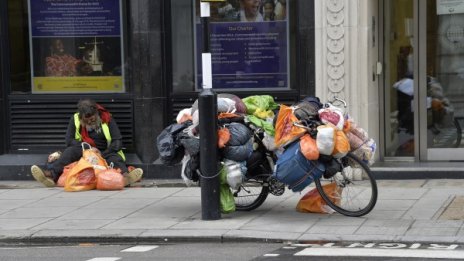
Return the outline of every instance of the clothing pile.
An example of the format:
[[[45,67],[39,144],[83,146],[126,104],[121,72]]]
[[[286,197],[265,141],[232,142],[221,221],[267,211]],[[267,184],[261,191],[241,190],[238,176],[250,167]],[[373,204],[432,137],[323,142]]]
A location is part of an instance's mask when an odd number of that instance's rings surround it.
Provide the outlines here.
[[[351,152],[367,164],[373,163],[376,146],[375,141],[369,138],[366,132],[356,124],[350,116],[341,108],[328,103],[323,105],[317,97],[307,97],[294,105],[290,106],[281,105],[276,121],[275,138],[275,145],[280,153],[273,175],[278,180],[287,185],[292,191],[297,192],[301,191],[313,181],[322,177],[329,178],[341,171],[342,167],[338,160]]]
[[[223,195],[231,195],[230,188],[237,189],[246,178],[246,174],[259,168],[259,163],[263,158],[256,143],[254,128],[261,128],[265,130],[264,136],[267,143],[272,147],[273,143],[274,128],[273,124],[274,112],[279,106],[270,95],[251,96],[242,99],[232,94],[218,94],[217,98],[218,126],[218,148],[220,176],[224,175],[221,184],[221,212],[226,213],[234,211],[236,206],[231,207],[233,200],[233,196],[226,202]],[[182,163],[182,171],[181,175],[187,185],[193,184],[199,180],[199,174],[200,160],[199,156],[200,148],[199,117],[198,102],[196,101],[191,108],[186,108],[180,111],[176,119],[177,122],[166,127],[158,136],[156,145],[160,155],[160,160],[167,165]]]
[[[238,189],[243,181],[252,173],[256,173],[262,161],[267,160],[259,145],[262,144],[267,152],[274,152],[278,159],[273,174],[276,179],[287,185],[294,191],[300,191],[315,179],[323,176],[328,177],[339,171],[341,167],[336,159],[343,157],[351,151],[367,163],[372,163],[376,147],[375,142],[369,138],[364,130],[356,125],[354,121],[340,108],[329,104],[323,105],[317,97],[308,97],[291,106],[276,103],[271,95],[260,95],[250,96],[242,99],[232,94],[218,94],[217,102],[218,120],[218,147],[220,163],[220,175],[224,175],[221,184],[221,212],[226,213],[233,211],[234,207],[227,207],[222,198],[232,198],[227,202],[234,201],[229,188]],[[188,185],[199,180],[199,153],[200,149],[199,116],[197,100],[190,108],[186,108],[179,112],[176,123],[170,125],[163,130],[157,138],[157,147],[162,162],[167,165],[182,163],[182,171],[181,176]],[[262,130],[258,136],[256,130]]]

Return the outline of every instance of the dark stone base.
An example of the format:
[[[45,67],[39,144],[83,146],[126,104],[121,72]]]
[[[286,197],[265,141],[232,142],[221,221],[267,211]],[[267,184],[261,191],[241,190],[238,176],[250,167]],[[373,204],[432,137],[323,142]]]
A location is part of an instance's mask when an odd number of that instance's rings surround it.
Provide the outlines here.
[[[0,155],[0,180],[30,180],[34,179],[31,175],[30,170],[31,165],[36,165],[43,166],[48,155],[42,154],[29,154],[25,155],[17,154]],[[126,154],[127,164],[133,166],[142,168],[144,171],[144,178],[151,179],[181,179],[181,165],[170,166],[166,166],[157,161],[147,164],[142,163],[138,157],[134,154]]]

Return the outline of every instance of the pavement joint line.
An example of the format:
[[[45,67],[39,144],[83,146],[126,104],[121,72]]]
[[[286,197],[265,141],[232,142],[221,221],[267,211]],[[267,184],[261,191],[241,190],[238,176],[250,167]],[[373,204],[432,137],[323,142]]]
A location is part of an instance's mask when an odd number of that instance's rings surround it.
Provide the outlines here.
[[[432,218],[434,220],[439,220],[442,218],[440,218],[445,212],[456,197],[456,195],[450,195],[445,201],[443,204],[437,212]],[[446,219],[441,219],[444,220],[448,220]]]

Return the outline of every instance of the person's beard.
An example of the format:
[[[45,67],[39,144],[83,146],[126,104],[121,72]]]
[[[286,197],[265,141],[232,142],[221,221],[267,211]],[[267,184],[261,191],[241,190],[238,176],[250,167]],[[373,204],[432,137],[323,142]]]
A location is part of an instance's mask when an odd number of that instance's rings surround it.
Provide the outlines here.
[[[85,124],[85,126],[88,132],[92,131],[92,130],[98,133],[100,133],[102,131],[101,126],[101,119],[99,115],[97,115],[97,117],[95,121],[89,124]]]

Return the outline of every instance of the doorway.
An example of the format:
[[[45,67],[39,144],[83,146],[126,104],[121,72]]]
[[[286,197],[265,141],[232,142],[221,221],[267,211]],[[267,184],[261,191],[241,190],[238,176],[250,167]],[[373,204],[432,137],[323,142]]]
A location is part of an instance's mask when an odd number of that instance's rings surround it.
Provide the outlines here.
[[[386,65],[386,70],[383,84],[385,108],[384,115],[385,132],[384,139],[385,148],[384,155],[386,160],[444,161],[464,159],[464,144],[461,144],[462,127],[464,124],[464,0],[458,7],[455,0],[453,9],[446,5],[451,1],[421,0],[394,0],[383,1],[384,13],[384,61]]]

